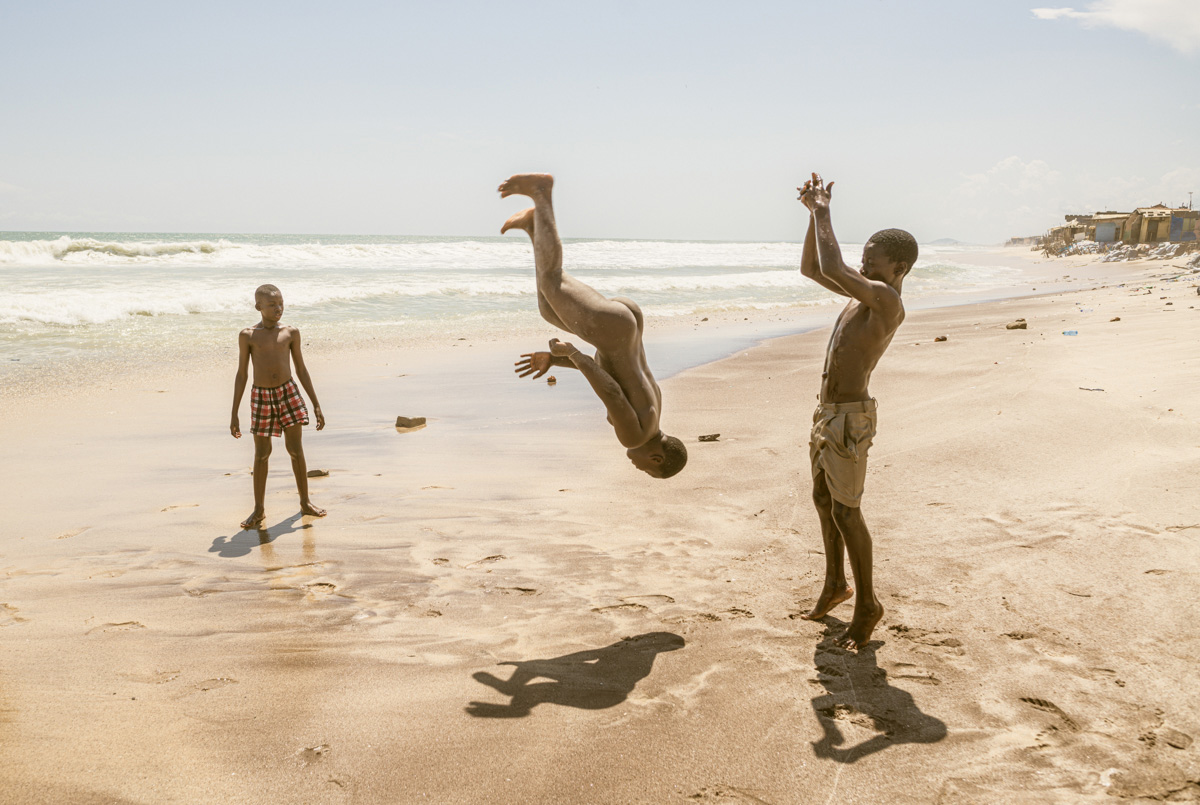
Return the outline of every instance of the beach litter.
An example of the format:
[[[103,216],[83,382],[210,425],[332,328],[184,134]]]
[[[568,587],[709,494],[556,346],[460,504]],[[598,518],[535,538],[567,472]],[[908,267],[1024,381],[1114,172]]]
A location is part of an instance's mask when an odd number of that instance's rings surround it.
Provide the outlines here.
[[[307,471],[307,477],[311,478],[320,477],[324,477],[329,476],[330,472],[328,469],[311,469]]]
[[[1095,392],[1104,392],[1106,389],[1100,388],[1077,387],[1081,390]]]
[[[546,381],[547,385],[556,385],[557,381],[556,376],[550,375]]]
[[[1011,330],[1021,329],[1022,330],[1027,329],[1027,323],[1024,318],[1020,318],[1012,322],[1006,324],[1006,329]]]
[[[1079,331],[1075,330],[1068,330],[1061,333],[1065,336],[1077,336]]]
[[[413,417],[397,416],[395,427],[399,431],[408,431],[420,429],[426,426],[426,417]]]
[[[701,435],[697,438],[701,442],[714,442],[718,440],[720,435],[719,433]]]
[[[1120,317],[1112,317],[1114,318],[1110,319],[1110,322],[1116,322],[1121,321]]]
[[[942,335],[934,338],[934,342],[944,342],[948,340],[948,336],[944,335]]]

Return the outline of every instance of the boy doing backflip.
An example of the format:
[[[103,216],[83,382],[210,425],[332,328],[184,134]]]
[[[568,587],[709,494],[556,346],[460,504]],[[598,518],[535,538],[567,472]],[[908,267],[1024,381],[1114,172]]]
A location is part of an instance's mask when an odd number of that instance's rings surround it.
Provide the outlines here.
[[[307,408],[292,377],[291,365],[294,360],[296,375],[312,402],[318,430],[324,429],[325,421],[301,353],[300,333],[295,327],[280,324],[284,307],[281,293],[277,287],[267,284],[259,287],[255,293],[255,307],[261,314],[260,324],[242,330],[239,335],[239,364],[235,380],[230,432],[236,438],[241,438],[238,411],[247,380],[249,364],[253,364],[254,384],[251,390],[251,430],[254,440],[255,454],[253,472],[254,510],[240,525],[246,529],[262,527],[265,518],[264,501],[269,457],[272,451],[272,437],[283,436],[286,449],[290,456],[303,514],[320,517],[327,513],[309,499],[306,463],[302,447],[302,426],[309,423]]]
[[[514,214],[502,227],[501,234],[513,228],[525,231],[533,240],[539,308],[544,320],[596,346],[595,358],[585,355],[571,343],[551,338],[548,351],[524,354],[514,370],[521,376],[541,377],[552,366],[579,369],[607,408],[609,421],[633,465],[655,478],[668,478],[679,472],[687,462],[687,450],[679,439],[664,435],[659,426],[662,404],[662,394],[648,366],[642,342],[644,323],[640,307],[630,299],[618,297],[610,299],[562,270],[562,244],[558,236],[551,199],[554,178],[546,173],[514,175],[499,186],[501,198],[516,194],[530,196],[535,206]]]
[[[801,260],[801,273],[833,292],[852,298],[834,324],[826,355],[819,400],[810,437],[810,458],[813,476],[813,497],[821,526],[826,558],[825,584],[815,605],[804,617],[811,620],[822,618],[839,603],[855,596],[854,614],[849,629],[836,644],[854,650],[866,645],[885,611],[874,593],[872,577],[872,540],[860,510],[866,471],[867,453],[876,431],[876,402],[868,393],[869,377],[905,316],[901,295],[902,282],[918,257],[918,245],[910,233],[893,228],[873,234],[864,247],[862,269],[854,270],[845,264],[832,229],[829,206],[832,181],[827,187],[815,172],[800,190],[800,199],[811,214]],[[858,593],[847,585],[842,554],[848,554]]]

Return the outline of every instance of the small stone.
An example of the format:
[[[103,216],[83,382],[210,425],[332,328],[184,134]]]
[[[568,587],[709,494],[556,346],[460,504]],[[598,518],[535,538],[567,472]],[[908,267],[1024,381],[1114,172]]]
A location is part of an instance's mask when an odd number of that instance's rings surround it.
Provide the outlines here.
[[[320,477],[324,477],[329,476],[330,472],[328,469],[310,469],[307,473],[307,477],[311,478]]]
[[[412,417],[398,416],[395,425],[398,428],[415,428],[423,426],[426,424],[426,417]]]
[[[1011,322],[1006,325],[1006,329],[1011,330],[1015,330],[1020,329],[1022,330],[1027,329],[1027,322],[1023,319],[1018,319],[1017,321]]]
[[[944,335],[939,336],[935,337],[934,342],[944,342],[948,340],[948,336]]]
[[[1165,728],[1158,733],[1164,742],[1173,747],[1178,749],[1185,750],[1189,748],[1193,742],[1193,739],[1185,733],[1171,728]]]
[[[700,320],[703,322],[704,321],[708,321],[708,317],[704,317]]]
[[[556,385],[557,381],[555,376],[552,375],[548,377],[546,381],[548,385]]]
[[[701,435],[697,438],[701,442],[714,442],[718,440],[720,435],[719,433]]]
[[[1116,322],[1121,321],[1121,318],[1119,317],[1112,317],[1114,318],[1110,319],[1110,322]]]

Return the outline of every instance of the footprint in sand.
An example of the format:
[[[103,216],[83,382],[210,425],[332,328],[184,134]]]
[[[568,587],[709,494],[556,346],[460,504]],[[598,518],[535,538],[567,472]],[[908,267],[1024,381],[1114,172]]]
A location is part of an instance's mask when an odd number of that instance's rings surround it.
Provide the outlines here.
[[[1169,573],[1172,571],[1165,569],[1151,569],[1144,572],[1145,574],[1152,575],[1164,575]]]
[[[436,485],[427,486],[420,488],[423,490],[429,490],[440,489],[453,490],[454,488],[452,487]]]
[[[621,604],[592,608],[591,611],[599,613],[617,611],[632,612],[649,611],[646,606],[636,603],[623,603]]]
[[[1019,631],[1012,632],[1006,633],[1002,635],[1013,640],[1020,641],[1030,639],[1036,636],[1035,633]]]
[[[177,509],[198,507],[200,505],[197,503],[190,503],[188,504],[182,504],[170,505],[165,507],[160,510],[161,512],[165,512]]]
[[[746,609],[736,607],[724,611],[724,614],[728,615],[732,619],[753,618],[755,617],[753,613]]]
[[[761,798],[750,790],[737,788],[720,784],[709,787],[705,787],[690,796],[689,800],[696,803],[728,803],[732,805],[753,805],[757,804],[764,805],[770,805],[769,801]]]
[[[4,603],[0,603],[0,627],[8,626],[24,622],[28,620],[19,616],[17,607]]]
[[[91,528],[91,526],[86,526],[78,528],[60,534],[55,537],[55,539],[68,539],[79,535],[85,532]]]
[[[1060,708],[1052,702],[1039,698],[1021,697],[1020,700],[1034,708],[1057,716],[1069,730],[1074,732],[1079,730],[1079,725]]]
[[[500,587],[494,588],[496,592],[499,592],[504,594],[533,595],[537,594],[536,588],[515,587]]]
[[[335,593],[337,589],[336,584],[328,582],[313,582],[305,585],[305,589],[313,599],[321,599],[326,598]]]
[[[507,559],[505,555],[498,554],[496,555],[491,555],[467,564],[463,568],[471,568],[477,566],[488,564]]]
[[[903,624],[895,624],[888,627],[889,631],[893,632],[898,638],[929,646],[952,648],[962,648],[962,642],[958,638],[941,636],[937,630],[929,630],[913,627],[909,627]]]
[[[237,680],[229,677],[220,677],[216,678],[208,679],[191,686],[198,692],[205,692],[218,689],[232,685],[237,684]]]
[[[645,595],[639,595],[624,597],[620,600],[627,603],[644,603],[644,605],[667,604],[675,603],[675,599],[671,596],[654,594],[649,594]]]
[[[85,633],[89,635],[97,631],[105,633],[131,631],[147,628],[142,624],[135,621],[128,621],[130,622],[108,623],[91,629]]]
[[[434,558],[432,561],[433,564],[441,566],[449,564],[449,559],[438,557],[440,558]]]
[[[310,765],[323,759],[325,755],[330,752],[331,747],[326,744],[321,744],[316,746],[302,749],[297,752],[297,754],[305,765]]]

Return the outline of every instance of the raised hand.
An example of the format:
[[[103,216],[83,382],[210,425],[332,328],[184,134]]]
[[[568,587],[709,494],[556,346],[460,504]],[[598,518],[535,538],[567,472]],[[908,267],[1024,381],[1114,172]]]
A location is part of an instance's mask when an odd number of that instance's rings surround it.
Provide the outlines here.
[[[825,186],[820,175],[814,172],[811,179],[805,182],[802,187],[797,188],[800,193],[799,199],[811,212],[815,212],[818,208],[828,209],[831,198],[834,181]]]
[[[539,351],[534,353],[522,354],[520,360],[514,364],[514,371],[522,378],[533,374],[533,379],[539,378],[547,372],[552,365],[552,357],[550,352]]]

